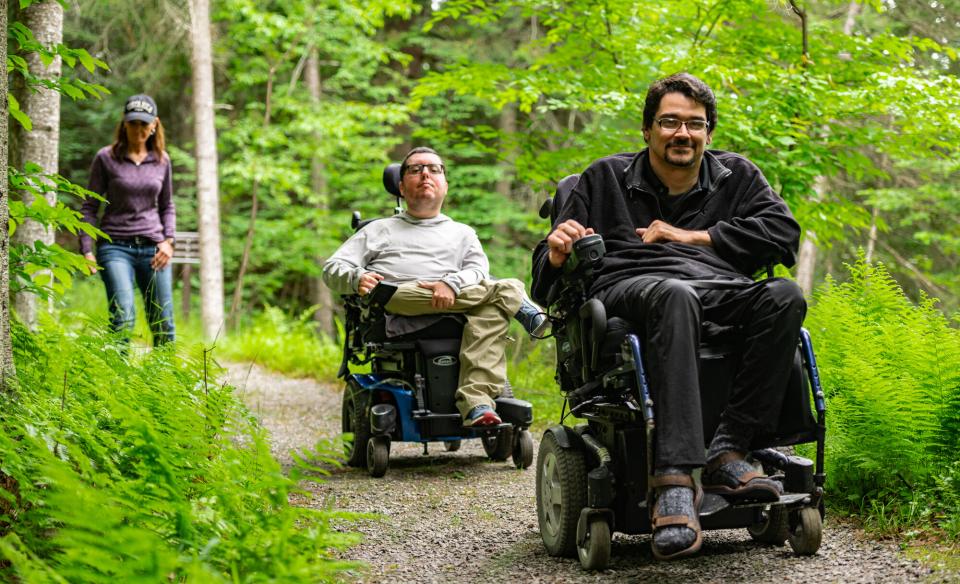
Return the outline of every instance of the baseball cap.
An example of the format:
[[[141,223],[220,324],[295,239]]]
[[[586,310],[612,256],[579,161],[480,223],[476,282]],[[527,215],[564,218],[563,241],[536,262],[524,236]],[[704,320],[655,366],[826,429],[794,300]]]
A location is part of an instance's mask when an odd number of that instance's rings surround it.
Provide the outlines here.
[[[152,122],[157,116],[157,107],[155,101],[149,96],[145,94],[137,94],[128,98],[125,105],[123,121],[140,121],[148,123]]]

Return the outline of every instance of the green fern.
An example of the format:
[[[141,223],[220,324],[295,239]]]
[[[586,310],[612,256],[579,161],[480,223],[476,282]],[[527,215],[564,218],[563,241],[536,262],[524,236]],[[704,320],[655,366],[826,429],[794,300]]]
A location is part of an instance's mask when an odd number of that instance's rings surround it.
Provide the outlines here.
[[[828,429],[827,452],[828,487],[832,493],[842,494],[856,508],[868,510],[877,508],[875,502],[905,506],[920,501],[932,509],[942,507],[937,501],[943,494],[943,476],[955,467],[960,425],[960,332],[936,309],[934,299],[923,299],[918,305],[910,302],[882,265],[860,261],[850,267],[851,280],[842,284],[831,279],[817,291],[806,324],[815,338],[819,363],[828,401]]]
[[[292,507],[287,501],[307,476],[317,476],[317,470],[304,463],[285,472],[271,455],[266,436],[230,388],[202,375],[212,366],[208,354],[199,346],[185,356],[165,348],[140,357],[124,357],[121,343],[112,337],[70,332],[48,323],[44,331],[34,335],[17,326],[13,330],[19,385],[17,394],[0,396],[0,478],[7,478],[7,489],[0,489],[0,579],[36,582],[146,582],[173,581],[220,582],[262,581],[309,582],[332,580],[351,564],[337,560],[333,552],[356,541],[356,536],[334,532],[327,525],[339,513]],[[333,459],[330,450],[304,453],[299,460]]]

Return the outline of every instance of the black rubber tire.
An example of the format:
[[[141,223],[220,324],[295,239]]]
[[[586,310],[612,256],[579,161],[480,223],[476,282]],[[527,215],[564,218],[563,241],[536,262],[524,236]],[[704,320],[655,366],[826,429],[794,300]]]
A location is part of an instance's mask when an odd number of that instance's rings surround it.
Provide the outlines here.
[[[545,547],[550,556],[577,557],[577,525],[581,511],[586,505],[587,478],[583,453],[577,448],[564,449],[559,445],[555,436],[550,432],[546,432],[541,441],[537,458],[536,493],[536,504],[539,530]]]
[[[461,440],[453,440],[444,442],[444,447],[447,452],[456,452],[461,448],[462,442]]]
[[[747,528],[749,534],[757,542],[779,546],[783,546],[789,535],[789,512],[783,507],[779,505],[775,505],[763,511],[764,520]]]
[[[367,466],[367,444],[370,438],[368,410],[369,393],[352,383],[348,383],[344,390],[342,401],[341,421],[342,433],[353,433],[352,439],[344,438],[344,451],[347,464],[352,467],[363,468]]]
[[[789,530],[788,541],[795,554],[803,556],[816,554],[822,542],[822,518],[818,509],[813,507],[805,507],[791,513],[789,521]]]
[[[533,441],[531,433],[527,429],[523,429],[516,432],[513,445],[512,458],[514,465],[519,469],[525,469],[532,465],[533,459]]]
[[[367,468],[371,477],[378,478],[384,476],[388,468],[389,462],[390,439],[386,436],[375,436],[370,438],[367,444],[366,456]]]
[[[611,552],[611,534],[609,525],[603,517],[594,516],[590,520],[585,541],[577,544],[577,551],[582,569],[596,571],[605,569],[609,563]]]
[[[511,456],[513,447],[513,428],[509,427],[505,427],[494,433],[492,432],[481,437],[484,450],[491,461],[502,462],[507,460]]]

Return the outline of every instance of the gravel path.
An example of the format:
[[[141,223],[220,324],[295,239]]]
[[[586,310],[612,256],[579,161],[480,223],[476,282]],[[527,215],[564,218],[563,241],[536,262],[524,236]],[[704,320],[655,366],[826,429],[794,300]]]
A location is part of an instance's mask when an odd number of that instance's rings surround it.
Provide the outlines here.
[[[373,479],[360,469],[336,469],[325,483],[307,485],[312,497],[297,504],[379,514],[379,518],[343,526],[344,530],[361,531],[365,541],[345,553],[345,557],[367,563],[368,569],[349,574],[347,579],[360,582],[453,582],[488,583],[515,582],[562,583],[601,582],[764,582],[777,583],[842,582],[847,583],[960,582],[960,573],[937,572],[903,556],[894,543],[870,541],[857,529],[827,517],[822,547],[814,557],[795,557],[788,547],[763,546],[753,542],[745,530],[706,531],[700,555],[672,563],[657,563],[651,556],[648,536],[614,535],[610,568],[598,574],[581,571],[578,561],[548,557],[538,534],[535,504],[535,465],[521,472],[508,463],[488,462],[478,440],[468,440],[457,453],[446,453],[440,444],[431,445],[429,456],[423,456],[421,446],[402,443],[392,445],[389,470],[383,479]],[[275,453],[284,464],[290,464],[290,451],[339,435],[340,389],[308,380],[289,379],[249,365],[228,365],[228,380],[240,389],[246,402],[270,432]]]

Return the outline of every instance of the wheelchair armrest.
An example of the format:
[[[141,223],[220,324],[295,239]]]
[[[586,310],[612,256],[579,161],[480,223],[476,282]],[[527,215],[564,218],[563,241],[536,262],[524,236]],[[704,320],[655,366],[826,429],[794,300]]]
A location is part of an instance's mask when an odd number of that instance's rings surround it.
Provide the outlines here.
[[[582,321],[581,332],[581,347],[584,366],[594,370],[599,366],[601,348],[607,329],[607,318],[604,305],[597,299],[591,298],[579,308],[579,315]]]

